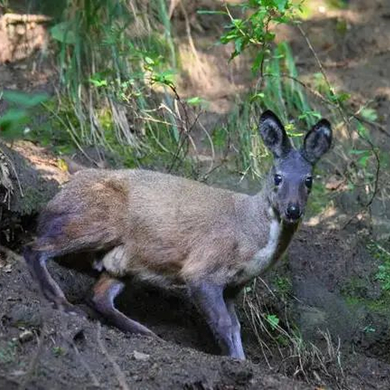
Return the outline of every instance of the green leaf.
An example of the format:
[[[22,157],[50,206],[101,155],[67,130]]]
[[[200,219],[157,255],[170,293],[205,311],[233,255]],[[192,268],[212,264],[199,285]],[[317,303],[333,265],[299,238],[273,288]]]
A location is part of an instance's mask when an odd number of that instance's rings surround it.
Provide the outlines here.
[[[62,22],[53,26],[50,30],[51,35],[53,39],[66,44],[75,44],[77,40],[76,35],[71,29],[71,24],[68,22]]]
[[[361,157],[358,160],[358,164],[364,168],[366,168],[368,160],[370,157],[370,155],[365,155]]]
[[[197,13],[200,14],[209,14],[213,15],[218,14],[223,15],[227,15],[227,12],[223,11],[204,10],[198,10]]]
[[[349,153],[353,155],[359,155],[369,152],[366,150],[350,150]]]
[[[26,94],[22,92],[16,91],[4,91],[2,96],[5,101],[26,107],[33,107],[48,100],[49,96],[45,93]]]
[[[361,112],[361,116],[366,119],[372,121],[376,121],[378,118],[378,116],[375,110],[371,108],[364,108]]]
[[[158,83],[165,85],[173,85],[174,79],[174,73],[172,70],[168,70],[163,72],[153,74],[152,79],[153,82]]]
[[[92,76],[89,80],[91,84],[93,84],[95,87],[100,88],[98,87],[103,87],[108,85],[107,80],[96,78],[92,78]]]
[[[279,323],[279,318],[275,315],[268,314],[266,318],[271,327],[272,330],[274,330],[278,327]]]
[[[335,96],[335,99],[337,99],[339,103],[343,103],[347,101],[351,98],[351,94],[344,92],[340,93]]]
[[[199,105],[205,102],[204,99],[203,99],[199,97],[191,97],[193,98],[189,98],[186,100],[188,104],[193,105]]]
[[[363,331],[366,333],[372,333],[376,331],[375,327],[374,329],[371,325],[364,327]]]
[[[264,56],[264,51],[260,51],[256,56],[253,62],[252,69],[253,72],[257,72],[259,69],[263,60]]]
[[[264,35],[264,39],[266,42],[270,42],[274,40],[276,35],[274,35],[276,34],[272,32],[268,32]]]
[[[144,58],[146,63],[150,65],[154,65],[155,63],[155,61],[151,58],[147,56],[145,56],[145,58]]]
[[[251,95],[250,102],[251,103],[253,103],[255,101],[261,101],[265,98],[265,94],[261,92],[259,93],[257,93],[252,96]]]
[[[358,121],[357,127],[357,131],[360,136],[364,138],[368,138],[369,136],[367,128],[364,126],[359,122]]]
[[[298,119],[303,120],[308,118],[313,117],[317,119],[320,119],[322,116],[319,112],[315,111],[307,111],[302,114],[298,116]]]
[[[286,6],[288,2],[288,0],[274,0],[274,2],[276,5],[279,11],[282,12],[286,10]]]
[[[235,42],[235,51],[236,55],[240,54],[242,51],[244,43],[244,38],[241,37],[241,38],[236,39]]]

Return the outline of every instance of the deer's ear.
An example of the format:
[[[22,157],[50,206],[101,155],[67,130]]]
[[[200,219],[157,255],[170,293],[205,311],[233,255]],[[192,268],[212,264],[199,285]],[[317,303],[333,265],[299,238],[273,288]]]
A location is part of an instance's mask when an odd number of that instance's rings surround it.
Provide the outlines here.
[[[276,115],[272,111],[268,110],[262,114],[260,118],[259,131],[264,143],[268,149],[272,152],[275,158],[279,158],[284,156],[288,154],[292,147],[290,141],[282,124]]]
[[[311,164],[315,164],[330,148],[332,141],[332,131],[330,123],[325,119],[321,119],[306,135],[304,141],[302,153],[306,160],[310,162]]]

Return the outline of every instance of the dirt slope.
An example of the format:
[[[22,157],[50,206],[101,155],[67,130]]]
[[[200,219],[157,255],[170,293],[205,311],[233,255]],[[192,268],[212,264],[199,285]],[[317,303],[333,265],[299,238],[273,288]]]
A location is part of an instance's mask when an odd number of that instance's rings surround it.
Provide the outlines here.
[[[125,388],[125,382],[129,389],[292,389],[310,389],[307,385],[268,371],[264,366],[206,354],[172,342],[136,336],[128,336],[113,328],[104,325],[99,329],[98,322],[62,313],[51,308],[37,292],[23,263],[16,259],[0,268],[0,286],[3,297],[0,304],[0,388],[14,389],[22,384],[29,389],[86,389],[99,388],[104,389]],[[91,281],[89,277],[75,274],[54,265],[56,276],[64,284],[74,278],[79,278],[70,288],[80,298]],[[155,318],[161,325],[149,324],[155,331],[165,336],[169,333],[174,337],[185,342],[185,335],[191,339],[191,328],[181,329],[179,324],[167,324],[167,318]],[[210,339],[205,326],[198,326],[196,337],[201,338],[205,332],[206,339]],[[164,305],[165,317],[174,316],[174,308],[167,307],[168,299]],[[152,306],[143,310],[155,310]],[[191,315],[184,312],[179,309],[182,315]]]

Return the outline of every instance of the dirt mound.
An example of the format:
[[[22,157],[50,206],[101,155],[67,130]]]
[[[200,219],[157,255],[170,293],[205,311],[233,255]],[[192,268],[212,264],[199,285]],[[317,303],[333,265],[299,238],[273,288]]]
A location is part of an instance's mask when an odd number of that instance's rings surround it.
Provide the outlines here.
[[[311,353],[311,347],[315,346],[324,356],[320,358],[328,363],[326,370],[320,369],[317,373],[330,377],[325,381],[333,387],[355,389],[390,389],[390,360],[388,347],[390,340],[390,323],[388,295],[382,288],[377,275],[383,260],[369,250],[371,243],[369,236],[362,234],[351,234],[343,230],[328,230],[321,227],[303,226],[291,244],[287,257],[265,276],[264,283],[256,283],[256,290],[251,293],[260,297],[260,304],[257,309],[260,313],[270,313],[279,318],[281,327],[288,330],[291,335],[304,343],[309,350],[301,354]],[[274,349],[272,354],[266,354],[273,365],[282,365],[281,372],[292,373],[293,371],[287,359],[280,358],[279,351],[286,356],[283,344],[287,344],[291,341],[285,339],[285,334],[275,332],[270,336],[265,332],[261,336],[266,344]],[[252,360],[256,361],[263,355],[254,341],[253,330],[246,328],[248,355]],[[307,366],[308,376],[317,370],[316,361],[310,361]],[[326,351],[337,347],[339,352],[326,355]],[[250,319],[243,324],[248,328]]]
[[[301,357],[286,354],[281,358],[277,351],[284,348],[282,341],[277,346],[268,339],[267,332],[261,331],[260,335],[274,356],[267,356],[274,369],[270,369],[248,318],[240,306],[244,345],[249,361],[241,362],[217,355],[217,348],[207,326],[187,299],[183,289],[163,290],[140,284],[129,285],[117,303],[122,311],[151,328],[161,339],[127,335],[111,326],[85,305],[90,290],[96,279],[93,272],[68,268],[68,261],[50,262],[49,268],[69,299],[88,314],[88,319],[65,314],[53,309],[41,296],[26,269],[23,260],[9,253],[0,262],[0,287],[3,298],[0,306],[0,383],[10,389],[24,383],[27,388],[69,388],[70,382],[74,388],[102,388],[161,389],[297,389],[313,388],[291,377],[306,378],[298,372],[296,363]],[[283,328],[285,316],[301,333],[303,341],[325,356],[329,345],[318,337],[318,330],[328,331],[334,341],[340,340],[340,366],[337,373],[333,368],[338,362],[325,359],[321,362],[314,359],[304,368],[311,383],[331,389],[388,389],[390,385],[390,365],[386,361],[388,320],[365,305],[364,299],[356,306],[350,304],[347,286],[358,277],[368,278],[379,264],[366,250],[361,238],[342,233],[304,227],[292,245],[288,260],[267,275],[266,280],[272,291],[258,288],[256,292],[266,307],[279,316]],[[281,290],[279,281],[288,279],[291,287],[287,298]],[[376,294],[377,282],[373,279],[367,294]],[[375,327],[375,331],[367,332],[367,324]]]
[[[129,336],[111,327],[78,316],[68,315],[52,309],[38,294],[22,261],[16,260],[0,268],[0,284],[3,298],[0,304],[0,387],[10,389],[22,385],[30,389],[45,388],[65,389],[72,388],[91,388],[111,389],[115,388],[148,389],[301,389],[311,388],[305,384],[286,378],[279,374],[270,374],[262,365],[255,365],[249,362],[240,362],[225,357],[209,355],[171,342],[144,337]],[[191,335],[191,329],[180,330],[180,324],[175,328],[167,323],[167,317],[179,307],[170,307],[173,298],[164,301],[165,319],[159,319],[161,326],[148,325],[155,331],[164,337],[170,333],[179,339],[185,333]],[[79,289],[79,299],[92,279],[85,275],[70,273],[57,265],[53,264],[57,278],[63,274],[62,282],[67,278],[78,279],[82,282],[71,284],[74,293]],[[200,326],[196,335],[200,340],[207,328]]]
[[[69,180],[69,174],[65,171],[60,169],[57,163],[57,159],[48,151],[30,142],[18,141],[13,144],[12,149],[0,141],[0,242],[4,245],[10,245],[18,248],[26,237],[25,231],[32,228],[34,217],[58,190],[60,185]]]

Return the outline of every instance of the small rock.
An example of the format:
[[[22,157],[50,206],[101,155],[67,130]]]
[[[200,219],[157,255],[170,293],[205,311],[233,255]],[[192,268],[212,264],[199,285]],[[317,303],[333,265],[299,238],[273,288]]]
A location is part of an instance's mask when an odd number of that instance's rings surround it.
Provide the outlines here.
[[[133,354],[134,359],[137,360],[141,361],[145,361],[149,360],[150,356],[149,354],[141,353],[143,352],[134,351]]]
[[[23,343],[26,342],[31,341],[34,337],[34,333],[28,330],[24,330],[19,336],[19,341]]]

